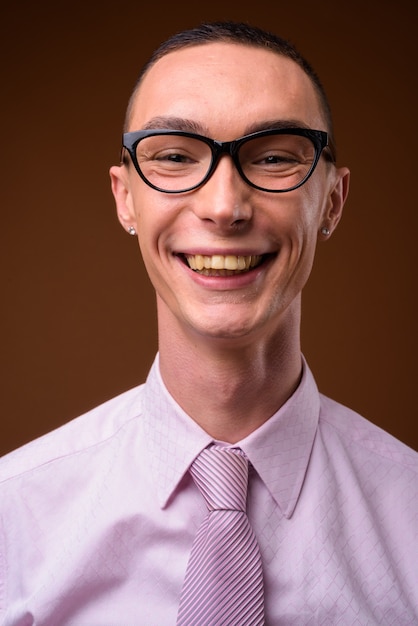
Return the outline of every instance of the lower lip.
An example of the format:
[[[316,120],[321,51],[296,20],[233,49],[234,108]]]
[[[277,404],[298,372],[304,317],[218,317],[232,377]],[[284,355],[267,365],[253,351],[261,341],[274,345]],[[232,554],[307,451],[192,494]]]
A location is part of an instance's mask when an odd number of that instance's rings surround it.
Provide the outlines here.
[[[264,274],[271,262],[271,259],[266,259],[262,264],[255,268],[245,272],[227,276],[206,276],[193,270],[181,261],[179,261],[184,268],[191,276],[195,283],[209,289],[220,290],[231,290],[244,288],[252,284],[259,279],[262,274]]]

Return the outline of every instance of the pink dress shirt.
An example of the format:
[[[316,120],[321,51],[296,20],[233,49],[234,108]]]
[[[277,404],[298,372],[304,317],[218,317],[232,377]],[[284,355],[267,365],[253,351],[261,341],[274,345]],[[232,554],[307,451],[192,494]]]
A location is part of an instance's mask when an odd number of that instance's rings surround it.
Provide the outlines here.
[[[194,536],[207,509],[187,471],[195,456],[213,440],[175,404],[160,379],[157,356],[146,383],[118,397],[0,459],[0,625],[5,626],[175,626],[181,588]],[[418,625],[418,454],[352,411],[319,394],[306,362],[302,381],[294,395],[266,423],[239,444],[251,461],[248,513],[259,542],[264,570],[267,626]]]

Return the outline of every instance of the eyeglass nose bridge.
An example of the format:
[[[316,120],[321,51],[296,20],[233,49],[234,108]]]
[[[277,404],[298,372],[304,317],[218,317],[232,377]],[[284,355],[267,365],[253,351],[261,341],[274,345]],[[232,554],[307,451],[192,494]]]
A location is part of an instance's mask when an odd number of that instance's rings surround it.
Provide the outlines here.
[[[225,155],[231,157],[233,163],[240,176],[244,182],[249,183],[243,172],[238,157],[238,150],[242,141],[240,140],[225,141],[211,140],[210,145],[212,153],[212,161],[208,171],[204,180],[201,184],[206,183],[213,175],[219,163],[222,156]]]

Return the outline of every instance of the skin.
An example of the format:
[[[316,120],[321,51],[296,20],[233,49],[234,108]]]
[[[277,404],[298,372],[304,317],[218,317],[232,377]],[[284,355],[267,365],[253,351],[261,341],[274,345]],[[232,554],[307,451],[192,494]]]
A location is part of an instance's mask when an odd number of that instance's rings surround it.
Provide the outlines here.
[[[119,219],[125,230],[132,226],[136,229],[143,259],[157,295],[157,303],[161,373],[167,388],[183,409],[215,439],[234,444],[264,423],[292,394],[300,381],[301,369],[300,329],[301,293],[310,273],[318,239],[325,239],[320,228],[326,226],[331,234],[339,222],[348,190],[349,171],[321,159],[313,175],[300,189],[281,194],[273,194],[254,189],[241,180],[229,157],[223,156],[211,180],[193,192],[169,195],[150,189],[140,178],[131,163],[111,167],[110,174]],[[137,93],[130,121],[130,131],[157,125],[179,127],[179,119],[196,123],[202,134],[220,140],[232,140],[274,120],[293,120],[296,125],[326,131],[326,125],[314,87],[301,68],[291,60],[266,50],[230,43],[211,43],[173,52],[160,59],[147,73]],[[204,276],[192,271],[180,256],[186,254],[268,255],[267,261],[248,273],[231,276]]]

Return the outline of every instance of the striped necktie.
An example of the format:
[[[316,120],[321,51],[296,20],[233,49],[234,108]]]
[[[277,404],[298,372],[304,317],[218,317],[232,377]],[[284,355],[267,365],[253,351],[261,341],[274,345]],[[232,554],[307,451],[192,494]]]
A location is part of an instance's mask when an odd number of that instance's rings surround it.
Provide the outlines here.
[[[184,580],[176,626],[261,626],[264,622],[263,580],[260,552],[257,541],[246,514],[246,506],[248,479],[248,461],[242,450],[214,445],[202,451],[190,468],[191,475],[202,494],[208,507],[208,513],[198,531],[194,541]]]

